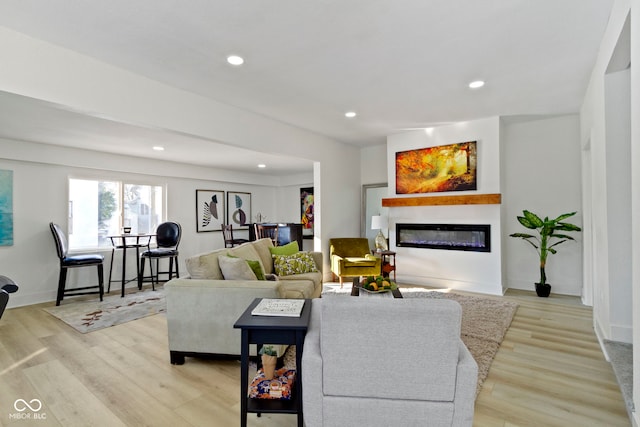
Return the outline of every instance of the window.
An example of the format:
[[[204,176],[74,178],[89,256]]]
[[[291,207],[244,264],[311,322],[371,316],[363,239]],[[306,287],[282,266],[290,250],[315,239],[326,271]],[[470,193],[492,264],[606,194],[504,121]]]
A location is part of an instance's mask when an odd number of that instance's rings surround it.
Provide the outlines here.
[[[69,249],[77,249],[103,247],[111,247],[111,242],[108,236],[121,233],[122,227],[131,227],[131,233],[154,233],[159,223],[164,222],[164,213],[163,186],[134,184],[115,181],[69,179]]]

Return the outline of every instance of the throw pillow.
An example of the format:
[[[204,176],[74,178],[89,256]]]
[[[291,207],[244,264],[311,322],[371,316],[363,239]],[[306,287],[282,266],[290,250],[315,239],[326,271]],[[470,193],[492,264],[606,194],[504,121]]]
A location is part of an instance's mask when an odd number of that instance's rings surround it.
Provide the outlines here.
[[[266,280],[264,270],[263,270],[261,262],[257,260],[251,260],[245,259],[245,261],[256,276],[257,280]],[[233,258],[237,258],[242,259],[242,257],[240,257],[227,253],[227,256]]]
[[[260,261],[256,260],[246,260],[246,262],[256,276],[258,280],[266,280],[265,278],[265,274],[262,268]]]
[[[313,272],[317,272],[318,270],[312,255],[308,252],[299,252],[292,255],[274,255],[274,268],[277,275],[281,276],[285,276],[297,274],[301,274]]]
[[[299,251],[298,241],[293,241],[289,243],[282,246],[269,247],[269,249],[272,255],[293,255]]]
[[[241,258],[238,258],[226,256],[219,256],[218,261],[219,261],[219,265],[225,280],[257,280],[256,274],[251,269],[246,261]]]

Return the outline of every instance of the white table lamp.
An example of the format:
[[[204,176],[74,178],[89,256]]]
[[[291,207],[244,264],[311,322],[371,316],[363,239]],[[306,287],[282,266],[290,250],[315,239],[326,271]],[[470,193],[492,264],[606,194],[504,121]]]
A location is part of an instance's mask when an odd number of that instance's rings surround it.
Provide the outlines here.
[[[371,229],[376,230],[378,228],[379,232],[375,238],[375,244],[377,252],[384,250],[388,250],[387,241],[382,231],[384,229],[388,229],[388,218],[385,216],[378,215],[372,216],[371,223]]]

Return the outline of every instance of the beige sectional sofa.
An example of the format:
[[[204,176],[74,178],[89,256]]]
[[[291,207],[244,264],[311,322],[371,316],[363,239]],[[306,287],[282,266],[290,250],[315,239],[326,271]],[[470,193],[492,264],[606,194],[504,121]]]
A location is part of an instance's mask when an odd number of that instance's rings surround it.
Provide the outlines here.
[[[240,356],[241,340],[240,330],[232,328],[234,323],[255,298],[318,298],[322,291],[322,253],[318,252],[307,253],[313,258],[317,271],[298,274],[276,276],[278,280],[226,280],[220,267],[219,258],[231,256],[251,261],[258,261],[266,275],[274,275],[274,260],[270,248],[274,247],[270,238],[264,238],[235,247],[216,250],[186,259],[186,265],[189,276],[170,280],[164,285],[166,296],[169,349],[172,364],[183,364],[186,356],[198,357],[223,356]],[[279,356],[284,352],[287,346],[279,346]],[[251,351],[255,354],[255,345]]]

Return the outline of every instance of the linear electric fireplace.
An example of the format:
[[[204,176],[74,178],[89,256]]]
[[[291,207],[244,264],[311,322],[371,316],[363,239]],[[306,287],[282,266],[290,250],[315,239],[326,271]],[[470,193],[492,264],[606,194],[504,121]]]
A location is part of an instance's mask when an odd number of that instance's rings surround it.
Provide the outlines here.
[[[458,224],[406,224],[396,223],[396,247],[408,247],[482,252],[491,252],[490,235],[490,225]]]

